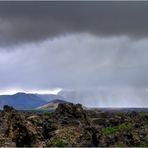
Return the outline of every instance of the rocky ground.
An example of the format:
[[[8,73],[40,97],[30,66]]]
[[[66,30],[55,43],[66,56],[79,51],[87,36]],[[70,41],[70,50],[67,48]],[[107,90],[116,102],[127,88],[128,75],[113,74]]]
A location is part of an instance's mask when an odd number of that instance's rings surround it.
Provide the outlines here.
[[[117,112],[112,113],[108,112],[103,112],[96,110],[84,110],[80,104],[66,103],[68,104],[59,104],[58,108],[52,113],[48,112],[41,114],[33,112],[23,112],[17,111],[13,108],[8,106],[4,106],[4,110],[0,112],[0,147],[47,147],[54,146],[59,147],[64,146],[73,147],[71,146],[83,147],[87,147],[110,146],[114,147],[119,146],[126,146],[148,147],[148,112],[130,112],[125,113]]]

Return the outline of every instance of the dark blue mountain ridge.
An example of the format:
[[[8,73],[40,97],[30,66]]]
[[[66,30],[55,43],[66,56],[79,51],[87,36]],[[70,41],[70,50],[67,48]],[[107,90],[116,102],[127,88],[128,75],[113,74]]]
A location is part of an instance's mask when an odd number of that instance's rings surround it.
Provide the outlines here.
[[[65,98],[60,96],[60,95],[47,94],[43,95],[41,94],[33,94],[21,92],[20,92],[18,93],[17,93],[13,95],[0,95],[0,109],[2,109],[4,105],[7,105],[12,106],[17,109],[33,109],[35,108],[46,104],[52,100],[64,100]]]
[[[36,107],[44,104],[47,103],[47,102],[36,95],[32,94],[21,93],[17,93],[13,95],[1,95],[0,98],[0,108],[3,108],[4,105],[9,105],[15,107],[17,109],[29,109],[34,108]]]
[[[57,99],[49,101],[49,103],[71,103],[69,102],[64,100]]]

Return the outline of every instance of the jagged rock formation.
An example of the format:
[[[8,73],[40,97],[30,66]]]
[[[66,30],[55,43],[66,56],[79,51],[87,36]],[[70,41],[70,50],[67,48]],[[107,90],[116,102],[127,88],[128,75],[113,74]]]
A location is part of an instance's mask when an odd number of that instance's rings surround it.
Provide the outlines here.
[[[141,113],[134,112],[128,113],[111,113],[96,111],[84,110],[80,104],[64,103],[66,104],[59,104],[57,109],[53,113],[47,112],[42,114],[35,112],[21,112],[17,111],[13,108],[8,106],[4,106],[3,112],[0,112],[0,147],[36,147],[65,146],[72,147],[70,146],[86,147],[109,146],[148,146],[148,113],[139,112]]]
[[[59,138],[60,139],[64,140],[65,144],[66,145],[71,147],[72,146],[77,146],[81,147],[83,146],[87,147],[92,146],[98,146],[99,140],[96,133],[98,132],[100,132],[96,130],[95,126],[93,126],[86,112],[82,107],[82,105],[78,104],[75,105],[71,103],[67,103],[69,104],[59,104],[59,105],[56,111],[52,114],[52,118],[54,118],[54,122],[56,122],[58,126],[57,130],[55,131],[55,135],[51,138],[50,143],[51,141],[50,145],[55,146],[56,146],[56,142]]]
[[[64,145],[71,146],[96,146],[98,145],[98,141],[97,141],[95,128],[92,126],[90,121],[86,113],[83,109],[81,105],[67,104],[60,104],[56,111],[49,116],[43,115],[37,115],[39,114],[32,115],[28,113],[19,112],[14,109],[13,108],[8,106],[4,106],[4,110],[1,112],[0,139],[1,139],[0,146],[11,146],[24,147],[51,146],[55,146],[57,145],[59,140],[62,140],[64,143]]]

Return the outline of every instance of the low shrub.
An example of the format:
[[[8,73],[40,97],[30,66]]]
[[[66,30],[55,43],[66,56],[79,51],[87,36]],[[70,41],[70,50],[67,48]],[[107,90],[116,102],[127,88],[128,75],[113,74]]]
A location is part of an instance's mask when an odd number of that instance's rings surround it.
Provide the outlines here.
[[[44,112],[45,117],[46,116],[50,116],[51,113],[49,112]]]
[[[64,140],[62,139],[58,139],[56,142],[55,146],[58,147],[65,147],[66,146]]]
[[[114,133],[118,130],[116,127],[112,127],[111,126],[103,128],[103,132],[106,136]]]

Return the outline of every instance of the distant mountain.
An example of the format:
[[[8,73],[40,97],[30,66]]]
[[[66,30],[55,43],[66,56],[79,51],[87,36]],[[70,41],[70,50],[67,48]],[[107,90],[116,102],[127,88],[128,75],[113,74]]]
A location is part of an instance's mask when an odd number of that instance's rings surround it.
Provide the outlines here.
[[[62,100],[57,99],[53,100],[42,106],[36,108],[36,109],[47,110],[52,110],[57,108],[58,106],[58,104],[63,103],[69,103],[69,102]]]
[[[12,106],[17,109],[28,109],[37,108],[35,107],[40,106],[47,103],[47,101],[46,101],[34,94],[18,93],[17,94],[11,95],[1,95],[0,98],[0,108],[3,108],[4,105],[7,105]]]
[[[59,95],[47,94],[31,94],[19,92],[20,93],[17,93],[13,95],[0,95],[0,109],[2,109],[4,105],[7,105],[12,106],[17,109],[33,109],[38,107],[41,106],[45,105],[46,107],[46,104],[53,102],[52,107],[58,105],[58,103],[63,103],[67,101],[62,101],[66,99],[65,98]]]

